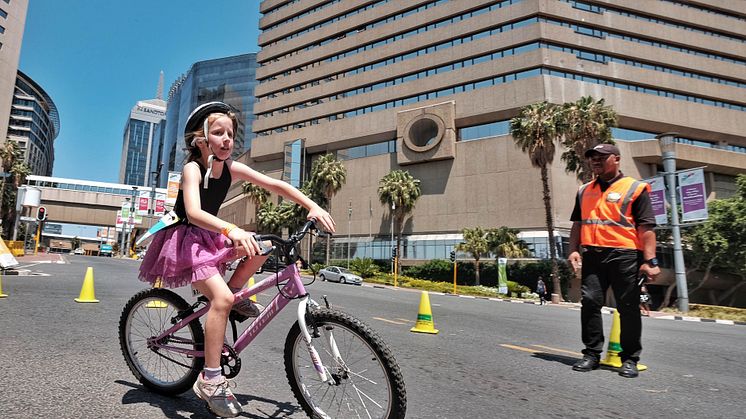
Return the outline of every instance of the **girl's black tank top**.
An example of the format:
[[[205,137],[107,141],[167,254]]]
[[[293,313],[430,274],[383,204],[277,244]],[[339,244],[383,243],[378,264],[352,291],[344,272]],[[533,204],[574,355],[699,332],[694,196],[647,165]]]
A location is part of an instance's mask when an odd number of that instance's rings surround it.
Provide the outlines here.
[[[231,175],[227,163],[224,163],[223,171],[220,178],[216,179],[210,179],[208,183],[208,188],[203,188],[202,183],[207,170],[198,161],[197,163],[201,174],[200,189],[199,187],[201,209],[215,216],[216,216],[226,196],[232,181]],[[175,205],[173,210],[179,217],[181,223],[188,223],[183,194],[183,190],[179,189]]]

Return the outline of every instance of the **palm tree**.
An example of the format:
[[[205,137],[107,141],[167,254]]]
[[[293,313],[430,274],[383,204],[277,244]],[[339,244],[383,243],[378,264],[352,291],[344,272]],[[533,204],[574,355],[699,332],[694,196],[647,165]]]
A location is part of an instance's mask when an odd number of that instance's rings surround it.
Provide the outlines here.
[[[261,205],[257,214],[257,226],[260,231],[270,234],[279,234],[284,222],[283,214],[279,206],[274,205],[272,202],[268,201]]]
[[[310,183],[309,187],[321,193],[326,202],[327,210],[331,213],[331,205],[333,196],[339,191],[346,182],[347,171],[341,161],[337,160],[334,154],[328,153],[323,155],[314,161],[312,166]],[[330,237],[327,235],[326,244],[326,264],[329,265],[330,251]]]
[[[511,120],[510,125],[511,134],[516,144],[523,152],[528,153],[532,166],[540,169],[543,192],[543,196],[552,270],[553,290],[560,290],[559,271],[557,263],[557,251],[554,236],[554,225],[551,204],[551,197],[548,178],[548,166],[552,164],[555,154],[555,143],[562,133],[557,128],[561,121],[561,107],[544,101],[526,106],[520,109],[519,115]],[[562,299],[561,293],[558,293]]]
[[[243,194],[247,196],[254,205],[255,215],[255,219],[258,219],[259,208],[265,203],[269,200],[270,195],[269,191],[263,188],[249,182],[244,182],[242,185]],[[256,223],[258,227],[258,222],[256,222]]]
[[[0,219],[4,219],[4,226],[12,226],[15,215],[15,210],[12,203],[16,200],[17,189],[24,181],[25,177],[32,173],[29,167],[24,161],[24,157],[23,152],[15,141],[7,140],[2,148],[0,148],[0,163],[3,172],[10,174],[12,188],[6,188],[6,179],[4,176],[0,182]]]
[[[567,149],[561,156],[561,160],[566,163],[566,172],[571,173],[576,173],[578,179],[585,183],[592,180],[592,173],[584,156],[585,151],[601,143],[614,143],[611,128],[617,126],[617,115],[611,106],[606,106],[604,99],[596,101],[590,96],[586,96],[573,103],[566,103],[563,107],[562,127],[561,131],[564,136],[562,143]]]
[[[379,182],[378,191],[379,201],[383,204],[393,208],[391,214],[397,226],[396,251],[396,255],[401,255],[400,248],[401,234],[403,230],[405,217],[412,212],[417,200],[421,195],[420,180],[413,177],[407,171],[399,170],[395,170],[384,176]]]
[[[495,253],[496,257],[517,258],[530,256],[531,252],[526,246],[525,242],[518,238],[518,230],[503,226],[496,229],[491,229],[487,230],[487,238],[489,250]]]
[[[482,255],[489,251],[489,243],[487,239],[487,231],[481,227],[476,227],[472,229],[466,228],[462,231],[464,241],[456,245],[456,250],[469,253],[471,254],[475,261],[475,285],[480,286],[480,272],[479,261]]]

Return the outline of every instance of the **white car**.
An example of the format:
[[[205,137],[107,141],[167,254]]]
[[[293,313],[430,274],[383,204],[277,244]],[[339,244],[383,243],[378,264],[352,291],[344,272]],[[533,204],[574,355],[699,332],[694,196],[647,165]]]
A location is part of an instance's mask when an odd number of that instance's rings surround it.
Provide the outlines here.
[[[319,278],[323,281],[328,281],[339,282],[343,284],[347,283],[357,285],[361,285],[363,281],[361,277],[344,268],[336,266],[329,266],[324,268],[319,271]]]
[[[80,255],[84,255],[85,253],[85,252],[82,248],[78,248],[73,251],[73,254]]]

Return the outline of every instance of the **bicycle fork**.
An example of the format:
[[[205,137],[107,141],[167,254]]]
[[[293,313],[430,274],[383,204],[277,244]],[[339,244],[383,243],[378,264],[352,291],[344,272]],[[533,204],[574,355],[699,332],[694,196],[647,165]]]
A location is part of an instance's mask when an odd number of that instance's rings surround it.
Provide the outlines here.
[[[335,380],[331,376],[327,369],[322,363],[318,353],[313,346],[310,333],[308,331],[306,320],[307,307],[311,305],[317,308],[319,304],[312,300],[308,296],[304,296],[301,300],[298,306],[298,320],[301,331],[315,369],[318,374],[321,381],[326,382],[330,385],[335,385]],[[337,363],[342,362],[332,331],[328,335],[331,355]]]

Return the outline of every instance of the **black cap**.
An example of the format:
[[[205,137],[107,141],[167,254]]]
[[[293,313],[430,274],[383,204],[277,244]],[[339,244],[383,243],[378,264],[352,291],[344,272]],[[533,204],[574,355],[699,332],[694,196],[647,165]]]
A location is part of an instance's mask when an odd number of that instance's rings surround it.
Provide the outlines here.
[[[594,153],[600,154],[604,154],[609,155],[607,154],[621,155],[619,150],[614,144],[602,143],[604,144],[599,144],[588,150],[583,154],[586,158],[590,157]]]
[[[188,117],[186,123],[184,133],[185,134],[199,130],[202,126],[202,121],[209,115],[215,113],[222,113],[226,114],[234,109],[232,107],[222,102],[214,101],[216,102],[209,102],[201,105],[194,109]]]

